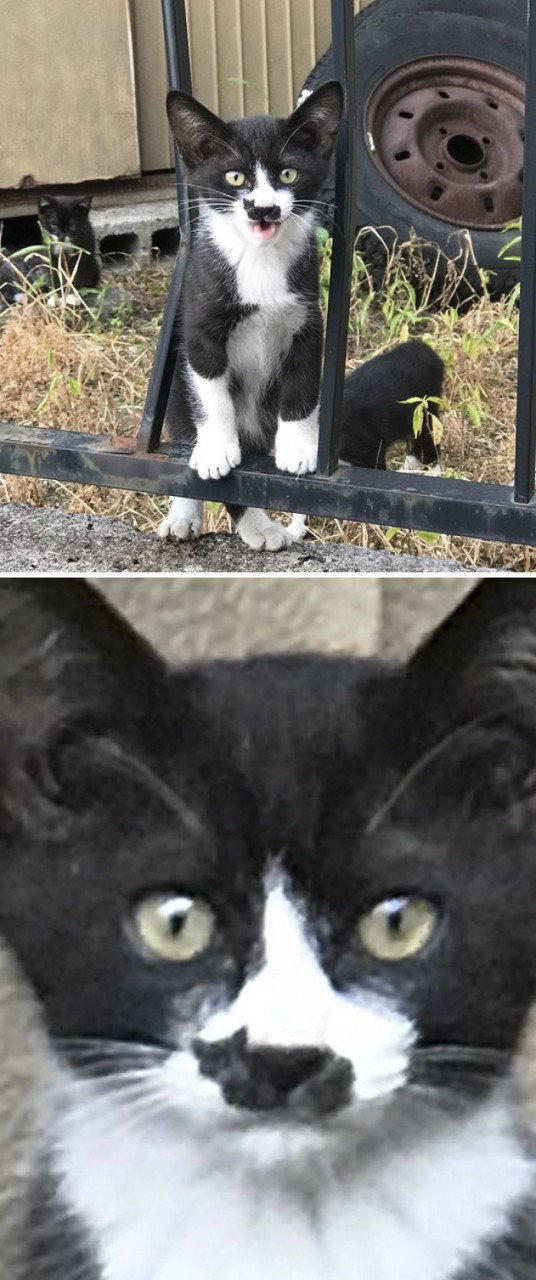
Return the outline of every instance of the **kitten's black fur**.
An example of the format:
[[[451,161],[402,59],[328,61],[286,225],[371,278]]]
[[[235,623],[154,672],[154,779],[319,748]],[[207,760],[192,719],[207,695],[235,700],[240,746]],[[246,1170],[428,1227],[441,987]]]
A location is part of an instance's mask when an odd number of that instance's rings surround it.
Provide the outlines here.
[[[170,1049],[170,1014],[216,979],[235,994],[256,954],[256,902],[264,868],[276,852],[311,910],[323,967],[337,991],[350,991],[356,982],[383,993],[395,992],[418,1025],[420,1086],[433,1090],[436,1107],[471,1109],[476,1085],[486,1093],[508,1071],[536,988],[536,788],[536,591],[532,584],[503,581],[483,583],[406,667],[390,669],[373,662],[311,657],[217,663],[173,674],[84,586],[75,582],[0,583],[0,927],[41,999],[52,1036],[101,1039]],[[172,887],[208,899],[219,921],[219,943],[207,957],[182,967],[147,960],[133,942],[128,926],[133,904],[153,889]],[[436,903],[441,925],[423,955],[393,967],[369,957],[355,942],[356,917],[387,896],[412,891]],[[506,1219],[502,1234],[456,1272],[457,1280],[529,1280],[534,1270],[536,1205],[532,1198]],[[74,1260],[96,1278],[94,1240],[68,1216],[47,1218],[43,1184],[38,1184],[28,1279],[49,1280]],[[43,1229],[56,1253],[43,1249]]]
[[[346,378],[344,388],[343,415],[340,448],[341,459],[356,466],[386,469],[386,450],[396,442],[406,440],[409,454],[414,455],[423,466],[440,462],[440,451],[434,440],[426,413],[421,433],[415,438],[413,427],[414,404],[400,403],[413,397],[442,397],[445,364],[425,342],[411,340],[365,362]],[[441,408],[433,402],[429,408],[437,418]]]
[[[49,194],[43,194],[38,200],[38,213],[41,227],[52,239],[52,255],[60,251],[69,274],[73,276],[73,283],[78,290],[97,288],[100,281],[100,264],[97,256],[95,235],[89,217],[92,200],[91,195],[73,196]]]

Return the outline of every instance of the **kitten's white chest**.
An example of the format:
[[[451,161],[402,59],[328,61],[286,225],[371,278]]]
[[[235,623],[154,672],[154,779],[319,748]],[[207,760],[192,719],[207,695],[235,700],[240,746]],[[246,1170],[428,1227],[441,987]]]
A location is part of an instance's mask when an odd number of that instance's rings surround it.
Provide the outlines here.
[[[512,1208],[533,1186],[533,1169],[518,1148],[502,1103],[488,1103],[467,1120],[426,1136],[415,1134],[414,1142],[356,1158],[353,1173],[338,1178],[332,1160],[320,1160],[315,1173],[310,1158],[290,1181],[275,1163],[267,1174],[246,1166],[228,1133],[183,1138],[170,1116],[132,1125],[107,1098],[97,1119],[63,1117],[56,1159],[69,1205],[81,1215],[99,1244],[104,1280],[271,1280],[283,1273],[295,1280],[450,1280],[466,1262],[481,1256],[484,1244],[504,1231]]]

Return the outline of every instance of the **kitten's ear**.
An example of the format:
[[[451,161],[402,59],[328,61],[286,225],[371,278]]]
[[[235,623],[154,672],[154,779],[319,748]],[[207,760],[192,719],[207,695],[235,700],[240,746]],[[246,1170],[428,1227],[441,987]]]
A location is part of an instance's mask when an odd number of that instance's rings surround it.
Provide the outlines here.
[[[53,200],[50,196],[42,195],[38,201],[38,213],[45,213],[49,211],[53,205]]]
[[[168,700],[168,675],[164,664],[92,588],[77,580],[22,580],[15,582],[0,581],[0,799],[9,791],[14,776],[40,771],[36,762],[48,759],[60,743],[78,743],[93,736],[109,737],[141,749],[158,735],[158,719]]]
[[[404,682],[405,697],[427,710],[429,716],[440,716],[442,721],[460,723],[477,718],[511,713],[512,719],[521,716],[536,727],[536,582],[502,580],[481,583],[421,647],[410,662]]]
[[[188,169],[194,168],[204,161],[221,145],[229,142],[230,134],[228,126],[217,116],[211,112],[195,99],[182,91],[170,91],[167,96],[166,105],[169,123],[181,157]]]
[[[74,202],[74,209],[85,214],[89,213],[92,203],[92,195],[88,194],[80,197]]]
[[[330,81],[308,96],[286,122],[285,131],[288,138],[300,144],[307,149],[315,151],[327,158],[335,147],[344,104],[344,97],[341,85],[335,81]]]

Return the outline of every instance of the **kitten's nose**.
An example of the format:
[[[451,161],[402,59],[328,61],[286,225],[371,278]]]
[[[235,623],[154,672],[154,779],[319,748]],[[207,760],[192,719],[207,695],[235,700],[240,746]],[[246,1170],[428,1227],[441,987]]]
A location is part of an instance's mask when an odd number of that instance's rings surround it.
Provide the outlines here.
[[[282,1048],[277,1047],[251,1048],[248,1044],[246,1031],[239,1031],[227,1040],[211,1043],[198,1040],[194,1047],[201,1073],[218,1083],[227,1102],[231,1105],[257,1111],[285,1109],[312,1116],[338,1111],[350,1102],[354,1076],[351,1063],[327,1050],[306,1047]]]
[[[244,200],[244,207],[250,220],[256,222],[264,222],[268,223],[279,222],[281,219],[281,209],[279,206],[265,207],[260,207],[250,200]]]

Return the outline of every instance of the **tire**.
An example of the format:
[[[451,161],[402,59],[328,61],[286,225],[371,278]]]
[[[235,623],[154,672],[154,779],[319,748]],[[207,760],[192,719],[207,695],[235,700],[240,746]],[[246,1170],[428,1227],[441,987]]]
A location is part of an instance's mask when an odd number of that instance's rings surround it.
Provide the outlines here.
[[[388,247],[408,240],[412,230],[421,241],[438,247],[448,260],[463,260],[462,221],[457,225],[415,205],[375,164],[366,143],[365,114],[370,95],[395,70],[418,59],[443,56],[469,58],[493,64],[524,80],[527,42],[527,0],[376,0],[355,19],[357,118],[357,175],[356,228],[360,231],[359,248],[377,284],[383,276],[388,255],[377,235],[361,228],[383,228],[381,234]],[[508,239],[501,228],[470,229],[476,266],[467,266],[466,277],[471,288],[481,291],[479,268],[490,273],[490,292],[496,297],[512,289],[519,277],[518,265],[499,256]],[[332,49],[327,50],[308,78],[303,89],[312,90],[333,77]],[[334,203],[333,170],[323,193],[327,205]],[[427,253],[437,266],[437,250]],[[445,276],[446,262],[438,275]]]

